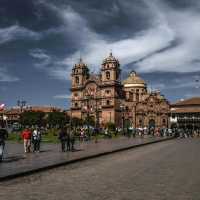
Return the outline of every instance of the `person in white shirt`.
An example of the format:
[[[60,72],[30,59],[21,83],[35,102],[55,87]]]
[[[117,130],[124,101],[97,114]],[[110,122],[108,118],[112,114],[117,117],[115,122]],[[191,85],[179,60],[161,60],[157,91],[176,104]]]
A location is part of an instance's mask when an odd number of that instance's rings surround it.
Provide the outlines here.
[[[41,137],[41,133],[37,127],[33,132],[32,137],[33,149],[34,147],[33,152],[40,152],[40,147]]]

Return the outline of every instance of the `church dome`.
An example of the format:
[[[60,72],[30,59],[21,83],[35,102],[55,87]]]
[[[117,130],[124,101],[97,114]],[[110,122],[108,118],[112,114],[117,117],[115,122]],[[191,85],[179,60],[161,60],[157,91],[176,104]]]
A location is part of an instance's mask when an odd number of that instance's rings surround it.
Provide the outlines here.
[[[132,71],[129,75],[129,77],[123,81],[124,88],[125,87],[146,87],[146,84],[144,80],[140,77],[138,75],[135,71]]]
[[[103,60],[103,64],[110,63],[115,63],[119,64],[118,58],[117,60],[112,54],[112,52],[111,52],[108,57]]]

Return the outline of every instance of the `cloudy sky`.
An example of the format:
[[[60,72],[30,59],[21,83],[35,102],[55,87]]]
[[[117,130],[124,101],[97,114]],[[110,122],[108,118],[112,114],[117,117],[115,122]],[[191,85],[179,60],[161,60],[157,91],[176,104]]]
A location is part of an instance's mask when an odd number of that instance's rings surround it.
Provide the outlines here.
[[[135,70],[147,81],[149,88],[161,90],[164,95],[172,102],[180,99],[200,95],[200,90],[197,86],[197,80],[200,75],[200,2],[196,0],[100,0],[0,0],[0,103],[5,103],[9,106],[14,106],[18,100],[25,100],[31,105],[52,105],[67,108],[69,104],[70,73],[72,67],[78,60],[80,55],[87,64],[92,72],[98,72],[102,61],[109,53],[111,49],[115,57],[119,59],[123,73],[121,77],[125,78],[130,70]]]

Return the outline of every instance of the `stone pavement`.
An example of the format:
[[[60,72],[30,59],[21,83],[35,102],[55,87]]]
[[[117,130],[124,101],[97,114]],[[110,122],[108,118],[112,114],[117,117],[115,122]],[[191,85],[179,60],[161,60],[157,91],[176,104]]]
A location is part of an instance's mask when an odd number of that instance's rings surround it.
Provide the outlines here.
[[[0,165],[0,181],[2,181],[10,178],[14,178],[19,176],[26,175],[36,172],[48,169],[75,162],[111,153],[131,148],[138,146],[149,144],[162,141],[168,139],[172,138],[160,138],[145,136],[145,138],[135,137],[137,138],[131,138],[123,137],[112,139],[105,139],[99,140],[97,144],[93,141],[87,142],[76,142],[75,147],[76,150],[73,152],[60,152],[60,144],[41,144],[41,153],[35,153],[23,154],[23,144],[13,143],[7,143],[6,146],[4,160]]]

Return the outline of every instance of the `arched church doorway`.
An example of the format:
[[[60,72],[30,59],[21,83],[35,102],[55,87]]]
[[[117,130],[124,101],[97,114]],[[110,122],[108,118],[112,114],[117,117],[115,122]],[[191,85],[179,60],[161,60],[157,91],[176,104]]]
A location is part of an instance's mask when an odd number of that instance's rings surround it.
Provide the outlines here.
[[[150,130],[152,127],[154,130],[156,123],[155,125],[155,120],[154,119],[150,119],[149,122],[149,126]]]

